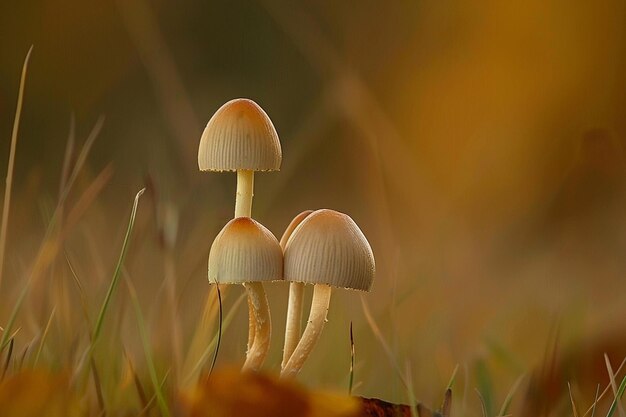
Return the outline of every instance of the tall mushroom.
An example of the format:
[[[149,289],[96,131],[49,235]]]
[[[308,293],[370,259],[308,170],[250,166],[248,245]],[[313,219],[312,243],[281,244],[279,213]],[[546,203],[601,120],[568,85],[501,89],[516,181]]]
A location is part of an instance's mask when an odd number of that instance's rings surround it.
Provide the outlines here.
[[[300,338],[301,331],[302,304],[304,289],[304,285],[302,282],[290,282],[287,314],[286,321],[285,337],[281,369],[284,368],[296,347]],[[306,210],[299,214],[291,221],[280,240],[280,246],[284,252],[288,240],[297,226],[309,215],[314,211]]]
[[[210,249],[208,267],[208,277],[210,282],[215,283],[254,285],[261,285],[262,282],[282,279],[283,265],[282,250],[275,236],[267,229],[259,223],[248,217],[239,217],[228,222],[216,237]],[[249,293],[255,316],[256,330],[253,345],[249,347],[243,370],[258,370],[266,357],[269,347],[271,335],[271,325],[268,305],[264,293],[253,291]]]
[[[281,372],[281,377],[295,377],[300,370],[319,338],[327,317],[332,287],[369,291],[375,275],[375,263],[372,250],[365,236],[356,224],[348,215],[333,210],[323,209],[314,212],[306,217],[295,229],[286,244],[284,252],[284,278],[288,281],[315,284],[308,323],[297,346]]]
[[[278,135],[268,115],[254,101],[247,99],[234,99],[222,105],[210,119],[201,137],[198,154],[198,163],[200,171],[237,171],[237,186],[234,217],[251,217],[251,212],[255,171],[275,171],[280,169],[282,153]],[[260,310],[255,312],[257,307],[267,312],[267,322],[269,323],[269,307],[263,285],[254,281],[254,277],[249,277],[251,281],[243,284],[248,293],[249,322],[248,352],[250,352],[254,343],[255,332],[260,323],[255,323],[255,318],[260,314]],[[257,300],[256,306],[252,301]]]

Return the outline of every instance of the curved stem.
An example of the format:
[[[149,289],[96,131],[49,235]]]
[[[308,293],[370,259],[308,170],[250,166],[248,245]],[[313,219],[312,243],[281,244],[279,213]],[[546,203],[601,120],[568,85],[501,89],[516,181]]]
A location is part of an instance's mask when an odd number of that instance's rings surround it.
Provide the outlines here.
[[[292,282],[291,281],[289,289],[289,297],[286,322],[285,338],[282,363],[281,364],[281,369],[284,369],[287,363],[297,346],[301,335],[301,321],[303,306],[304,283]]]
[[[266,357],[269,350],[271,335],[271,320],[268,301],[263,286],[260,282],[251,282],[243,284],[247,291],[251,304],[256,326],[254,336],[254,340],[247,353],[246,360],[241,371],[258,371],[262,365]]]
[[[301,339],[286,365],[281,372],[281,378],[293,378],[298,374],[320,336],[326,320],[332,290],[330,286],[322,284],[315,284],[314,289],[310,313],[307,325]]]

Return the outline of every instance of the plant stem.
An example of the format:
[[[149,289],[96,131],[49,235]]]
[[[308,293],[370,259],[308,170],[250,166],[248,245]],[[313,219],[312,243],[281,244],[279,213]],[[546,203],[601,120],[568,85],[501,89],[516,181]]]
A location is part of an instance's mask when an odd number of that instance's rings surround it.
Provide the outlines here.
[[[308,322],[301,339],[286,365],[281,372],[281,378],[294,378],[299,372],[319,338],[326,321],[332,290],[330,286],[322,284],[315,284]]]
[[[254,171],[248,170],[237,170],[237,184],[235,208],[235,218],[242,217],[251,217],[251,212],[253,195],[254,181]]]
[[[301,321],[303,306],[304,284],[297,282],[290,282],[289,294],[285,334],[285,338],[282,363],[281,364],[281,369],[284,369],[297,346],[300,339],[301,331]]]
[[[286,321],[285,338],[281,368],[284,368],[293,353],[299,341],[301,333],[301,328],[303,305],[304,283],[291,282],[290,286]],[[306,210],[297,215],[289,224],[281,238],[280,245],[284,252],[289,239],[298,225],[308,216],[314,211]]]
[[[258,371],[262,365],[266,357],[269,350],[271,335],[271,320],[268,300],[262,284],[259,282],[251,282],[243,284],[246,289],[256,324],[254,339],[251,348],[248,349],[246,360],[241,371]]]

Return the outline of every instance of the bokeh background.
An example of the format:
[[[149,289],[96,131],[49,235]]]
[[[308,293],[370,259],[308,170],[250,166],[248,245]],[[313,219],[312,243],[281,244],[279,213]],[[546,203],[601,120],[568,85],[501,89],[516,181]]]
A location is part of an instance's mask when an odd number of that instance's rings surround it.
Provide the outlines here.
[[[331,208],[350,214],[368,237],[377,259],[377,279],[369,295],[336,291],[322,340],[299,379],[307,385],[345,391],[350,359],[349,324],[353,321],[356,352],[355,393],[407,402],[403,380],[410,379],[417,399],[437,403],[456,365],[460,365],[457,379],[472,415],[480,409],[472,388],[491,378],[497,404],[519,375],[540,368],[555,338],[562,353],[579,347],[611,341],[624,356],[626,273],[626,4],[622,1],[375,1],[345,2],[108,0],[104,1],[46,0],[3,2],[0,9],[0,173],[6,171],[21,65],[30,45],[34,45],[28,75],[17,152],[4,278],[0,294],[0,323],[5,323],[38,251],[58,195],[69,137],[73,137],[72,161],[102,116],[103,124],[67,202],[68,208],[80,201],[86,206],[63,239],[63,250],[28,297],[18,321],[22,329],[17,338],[22,347],[39,334],[53,308],[57,308],[43,355],[53,367],[61,368],[68,343],[86,328],[66,258],[70,259],[91,301],[86,308],[94,317],[115,267],[134,194],[147,184],[126,266],[148,320],[156,354],[166,370],[169,344],[167,276],[174,277],[183,349],[188,347],[210,289],[204,273],[211,240],[233,214],[235,174],[198,173],[196,154],[202,128],[216,109],[230,98],[247,97],[257,101],[273,119],[284,147],[281,172],[257,174],[253,215],[279,237],[291,218],[304,209]],[[138,368],[142,366],[135,321],[124,285],[114,300],[118,311],[107,322],[109,352],[135,351]],[[244,304],[225,333],[217,365],[239,364],[244,356],[247,320]],[[274,326],[274,342],[267,370],[279,369],[287,286],[273,283],[269,290]],[[573,382],[577,394],[594,397],[596,380],[590,377]],[[224,298],[225,312],[234,306],[242,289],[233,287]],[[380,339],[364,314],[364,303],[381,332]],[[96,181],[93,199],[80,200]]]

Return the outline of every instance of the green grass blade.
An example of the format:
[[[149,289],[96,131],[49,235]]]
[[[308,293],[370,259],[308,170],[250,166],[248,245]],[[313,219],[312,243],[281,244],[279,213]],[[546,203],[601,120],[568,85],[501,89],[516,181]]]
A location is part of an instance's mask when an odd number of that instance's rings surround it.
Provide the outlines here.
[[[525,375],[521,375],[516,380],[506,396],[499,413],[498,412],[498,416],[505,416],[507,413],[511,404],[514,395],[517,391],[523,380]]]
[[[30,286],[30,280],[28,280],[26,284],[23,288],[12,311],[8,322],[4,329],[4,331],[0,340],[0,353],[5,348],[8,342],[10,334],[18,314],[20,308],[24,300]]]
[[[55,306],[52,311],[50,315],[42,335],[39,344],[38,349],[37,349],[34,361],[33,366],[36,366],[38,362],[44,346],[51,324],[56,312],[56,306]]]
[[[485,410],[487,416],[493,416],[493,392],[494,392],[492,379],[488,368],[484,360],[478,359],[476,366],[476,371],[477,381],[482,400],[484,404]]]
[[[145,191],[145,187],[136,194],[130,216],[129,222],[123,242],[120,254],[113,276],[96,322],[90,338],[90,344],[84,357],[81,361],[84,369],[81,380],[82,382],[86,381],[88,375],[89,367],[95,348],[97,342],[102,330],[104,319],[113,295],[118,284],[128,247],[135,221],[136,214],[140,197]]]
[[[134,226],[136,214],[140,197],[145,191],[145,187],[136,194],[127,229],[123,242],[121,251],[113,276],[96,322],[94,328],[92,335],[92,346],[96,344],[101,332],[105,316],[111,301],[113,295],[117,287],[126,255],[131,234]]]
[[[625,375],[621,382],[614,399],[608,412],[606,417],[612,417],[618,407],[618,405],[626,389],[626,377]]]
[[[12,356],[13,352],[14,344],[14,340],[13,336],[10,340],[9,347],[6,358],[4,366],[1,374],[0,375],[0,381],[4,378],[8,370]]]
[[[447,385],[446,390],[451,390],[456,380],[456,378],[459,368],[459,364],[457,364],[454,369],[452,374]]]
[[[159,382],[150,347],[150,342],[136,292],[132,284],[129,280],[126,280],[131,300],[134,307],[140,336],[144,351],[151,381],[153,385],[158,406],[163,417],[169,417],[171,414],[163,392],[163,388]]]
[[[483,396],[479,390],[477,389],[475,389],[475,391],[479,399],[481,406],[482,416],[485,417],[489,417],[489,415],[485,401]]]

